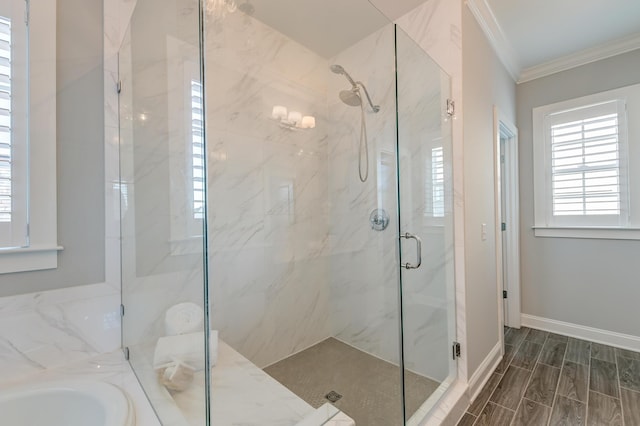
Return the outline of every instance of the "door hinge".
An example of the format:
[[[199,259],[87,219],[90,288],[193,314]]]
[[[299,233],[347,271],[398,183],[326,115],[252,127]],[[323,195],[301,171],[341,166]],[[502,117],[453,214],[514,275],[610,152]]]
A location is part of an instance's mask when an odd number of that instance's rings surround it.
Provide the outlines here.
[[[452,351],[452,356],[454,360],[455,360],[461,356],[461,344],[457,342],[453,342]]]
[[[501,224],[501,229],[502,231],[506,231],[506,224],[507,223],[503,222]]]
[[[120,94],[122,90],[122,82],[123,81],[119,80],[116,85],[116,89],[118,94]]]
[[[25,0],[25,9],[24,18],[25,24],[28,28],[29,27],[30,21],[30,0]]]
[[[124,347],[123,350],[125,359],[128,360],[130,359],[130,352],[128,347]]]
[[[122,318],[125,314],[125,308],[123,304],[121,304],[120,307],[120,312]]]
[[[453,117],[455,114],[455,102],[451,99],[447,99],[446,104],[446,113],[449,117]]]
[[[508,297],[508,292],[505,290],[503,290],[503,299],[507,299]]]

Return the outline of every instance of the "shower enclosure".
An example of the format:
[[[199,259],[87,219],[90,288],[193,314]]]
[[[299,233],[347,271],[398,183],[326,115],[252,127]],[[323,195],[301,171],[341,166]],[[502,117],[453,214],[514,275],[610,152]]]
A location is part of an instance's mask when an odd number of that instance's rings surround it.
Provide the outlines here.
[[[452,209],[450,79],[409,36],[365,0],[202,0],[138,0],[120,55],[120,139],[122,255],[123,348],[163,425],[294,425],[303,420],[321,425],[339,410],[363,426],[414,424],[425,416],[456,377]]]

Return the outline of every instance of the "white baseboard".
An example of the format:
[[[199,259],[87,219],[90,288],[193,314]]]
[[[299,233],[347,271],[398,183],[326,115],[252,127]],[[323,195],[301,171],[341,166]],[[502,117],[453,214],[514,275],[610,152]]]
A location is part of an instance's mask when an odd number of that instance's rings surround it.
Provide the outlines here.
[[[497,367],[502,358],[502,350],[500,340],[498,342],[473,374],[469,381],[469,390],[470,400],[472,403],[483,388]]]
[[[581,339],[616,347],[630,350],[640,352],[640,337],[584,326],[525,314],[522,314],[522,325],[527,327],[555,333],[567,336]]]

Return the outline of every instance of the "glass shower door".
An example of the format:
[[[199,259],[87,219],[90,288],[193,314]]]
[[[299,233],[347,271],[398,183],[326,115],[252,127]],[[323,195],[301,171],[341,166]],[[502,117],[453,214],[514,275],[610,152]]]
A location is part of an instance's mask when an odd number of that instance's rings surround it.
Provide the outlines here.
[[[135,373],[162,424],[198,426],[208,425],[207,358],[205,351],[205,297],[204,170],[204,151],[199,42],[199,1],[138,0],[119,53],[120,173],[121,213],[122,300],[124,307],[122,326],[123,346]]]
[[[455,339],[455,316],[453,262],[453,233],[451,165],[451,127],[447,113],[447,101],[450,91],[450,79],[428,55],[400,29],[396,28],[398,135],[398,188],[399,194],[403,349],[404,359],[405,415],[408,424],[413,424],[412,415],[417,420],[423,418],[456,376],[456,362],[452,356],[452,344]]]

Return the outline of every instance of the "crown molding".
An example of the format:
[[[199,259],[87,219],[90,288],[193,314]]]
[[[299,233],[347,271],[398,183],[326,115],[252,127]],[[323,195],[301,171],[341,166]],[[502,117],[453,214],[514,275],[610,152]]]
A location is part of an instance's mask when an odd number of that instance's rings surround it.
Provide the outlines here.
[[[556,73],[611,57],[628,52],[633,50],[640,49],[640,32],[636,34],[583,50],[573,54],[561,57],[557,59],[524,69],[517,80],[517,84],[526,82]]]
[[[505,67],[508,72],[515,81],[519,79],[521,70],[516,53],[511,44],[505,36],[492,10],[485,0],[465,0],[466,5],[470,10],[491,44],[498,57]]]

